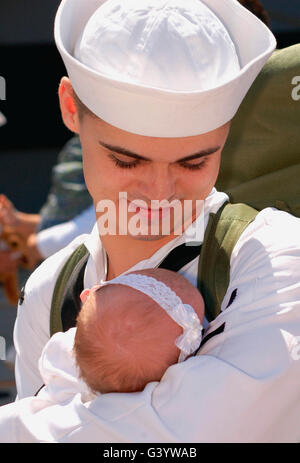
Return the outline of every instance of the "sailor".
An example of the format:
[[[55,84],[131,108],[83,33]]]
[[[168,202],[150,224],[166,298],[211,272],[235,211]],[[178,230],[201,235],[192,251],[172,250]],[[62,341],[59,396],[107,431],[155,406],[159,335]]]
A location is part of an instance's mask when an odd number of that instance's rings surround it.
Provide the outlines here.
[[[39,357],[50,336],[49,322],[51,302],[56,281],[64,264],[78,245],[84,243],[89,252],[82,285],[88,288],[130,271],[157,267],[176,251],[191,240],[190,228],[200,230],[196,242],[203,242],[211,214],[216,214],[229,198],[214,188],[220,165],[221,153],[230,129],[230,123],[248,90],[276,45],[275,38],[265,25],[235,0],[142,0],[62,0],[56,17],[55,38],[69,75],[61,80],[59,91],[60,103],[64,124],[81,138],[85,179],[96,209],[97,223],[90,235],[79,236],[67,247],[45,261],[32,275],[26,284],[23,303],[19,306],[14,335],[16,351],[16,377],[19,401],[0,410],[0,438],[8,441],[105,442],[296,442],[300,440],[299,363],[300,307],[300,221],[290,214],[269,207],[259,212],[238,239],[231,254],[229,284],[217,317],[204,320],[205,334],[198,354],[169,368],[161,381],[148,384],[143,392],[134,394],[104,394],[85,404],[78,394],[71,400],[39,411],[38,397],[31,398],[44,384],[38,368]],[[159,208],[151,201],[177,202],[192,201],[190,220],[177,236],[175,226],[166,234],[154,234],[145,226],[142,233],[103,233],[104,201],[109,201],[121,210],[120,191],[127,194],[126,202],[135,205],[141,221],[149,218],[159,225],[169,206]],[[177,270],[196,287],[199,255],[185,263],[183,254],[183,265]],[[204,202],[200,211],[193,207],[197,200]],[[135,216],[130,208],[125,225]],[[116,226],[121,222],[117,213]]]

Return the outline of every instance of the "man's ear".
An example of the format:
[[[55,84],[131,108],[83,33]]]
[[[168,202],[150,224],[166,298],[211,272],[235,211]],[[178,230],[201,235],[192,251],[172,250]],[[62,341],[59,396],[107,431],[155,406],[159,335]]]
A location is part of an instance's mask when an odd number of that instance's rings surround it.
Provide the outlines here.
[[[73,89],[70,80],[66,77],[62,77],[59,87],[59,99],[61,112],[63,121],[67,128],[73,132],[79,134],[79,118],[78,111],[75,104],[73,94]]]

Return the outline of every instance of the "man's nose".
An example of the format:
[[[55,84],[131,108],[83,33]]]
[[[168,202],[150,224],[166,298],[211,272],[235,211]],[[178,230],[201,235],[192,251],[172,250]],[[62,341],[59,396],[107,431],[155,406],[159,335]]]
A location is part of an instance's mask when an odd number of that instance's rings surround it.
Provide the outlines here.
[[[146,197],[152,200],[156,200],[160,201],[165,200],[170,200],[174,199],[176,191],[176,179],[174,175],[168,165],[160,165],[151,169],[146,173],[141,181],[139,191]]]

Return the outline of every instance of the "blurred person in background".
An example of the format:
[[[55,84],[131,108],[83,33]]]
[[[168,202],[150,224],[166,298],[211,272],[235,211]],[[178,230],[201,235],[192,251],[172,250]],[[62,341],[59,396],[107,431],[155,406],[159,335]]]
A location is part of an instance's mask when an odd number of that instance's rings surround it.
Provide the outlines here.
[[[9,259],[9,252],[2,256],[3,267],[21,265],[28,269],[32,269],[40,262],[71,242],[77,235],[91,231],[96,219],[91,198],[85,185],[82,166],[82,157],[80,141],[78,137],[73,137],[63,148],[59,154],[57,165],[53,168],[51,188],[46,201],[39,214],[29,214],[16,210],[12,202],[4,195],[0,195],[0,224],[7,226],[16,233],[20,235],[26,244],[22,258],[15,259],[11,253],[12,259]]]

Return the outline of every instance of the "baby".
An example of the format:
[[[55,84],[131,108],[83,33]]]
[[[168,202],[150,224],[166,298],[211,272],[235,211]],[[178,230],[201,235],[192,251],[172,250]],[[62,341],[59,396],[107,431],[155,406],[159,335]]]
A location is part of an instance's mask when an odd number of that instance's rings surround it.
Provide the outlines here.
[[[118,277],[90,290],[84,290],[81,295],[83,305],[79,315],[77,327],[54,335],[44,347],[39,362],[41,378],[44,384],[34,397],[25,398],[0,408],[0,442],[62,442],[71,435],[71,442],[78,442],[77,431],[81,429],[80,418],[94,421],[95,417],[93,407],[97,402],[89,403],[100,393],[145,391],[143,402],[156,388],[154,381],[160,381],[168,367],[190,356],[199,348],[202,330],[201,322],[204,310],[203,300],[197,289],[179,274],[164,269],[149,269],[129,273]],[[123,395],[119,396],[104,405],[104,420],[115,420],[120,414],[118,399],[122,403]],[[84,439],[95,439],[98,443],[98,436],[89,435],[90,426]]]
[[[202,327],[201,323],[204,315],[204,303],[201,294],[190,282],[177,273],[162,269],[148,269],[129,273],[111,280],[100,287],[84,290],[81,295],[83,305],[77,320],[77,326],[73,351],[80,376],[94,393],[142,391],[148,382],[159,381],[168,367],[184,359],[194,353],[200,346]]]

